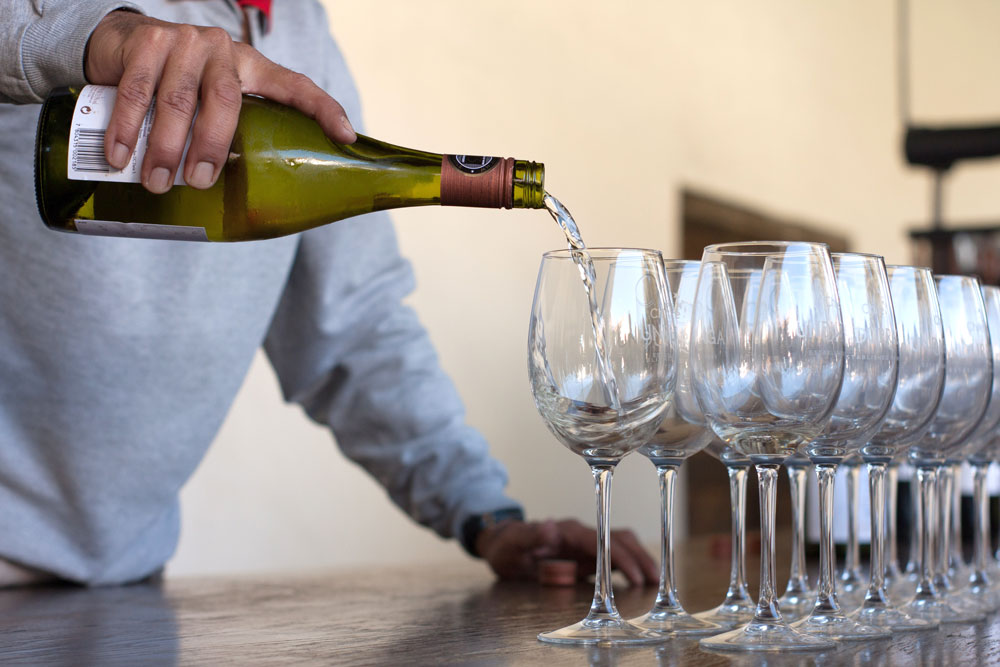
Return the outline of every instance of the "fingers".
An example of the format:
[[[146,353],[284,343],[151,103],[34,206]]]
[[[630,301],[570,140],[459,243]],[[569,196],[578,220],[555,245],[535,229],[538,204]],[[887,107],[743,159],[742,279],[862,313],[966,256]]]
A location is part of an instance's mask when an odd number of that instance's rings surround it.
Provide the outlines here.
[[[156,107],[140,174],[143,185],[153,193],[164,193],[172,186],[190,134],[190,145],[184,167],[183,179],[192,187],[207,188],[215,183],[225,163],[237,125],[244,92],[261,95],[296,108],[317,121],[327,135],[340,143],[352,143],[357,137],[341,105],[305,76],[276,65],[250,46],[234,42],[224,30],[163,22],[130,12],[116,11],[106,16],[91,35],[85,55],[85,70],[90,83],[118,86],[119,90],[105,138],[105,157],[118,170],[126,166],[138,143],[141,127],[155,95]]]
[[[483,557],[498,576],[503,579],[530,579],[536,575],[535,559],[532,555],[533,550],[538,547],[541,530],[538,524],[511,520],[502,522],[483,531],[477,540],[477,552]]]
[[[317,121],[327,136],[341,143],[353,143],[358,138],[342,106],[306,76],[287,69],[268,60],[253,48],[237,44],[239,74],[246,92],[263,96],[294,108]]]
[[[156,95],[154,122],[149,134],[149,141],[141,172],[142,182],[149,191],[162,194],[171,188],[177,168],[180,164],[188,135],[198,107],[200,76],[207,55],[182,47],[167,59]],[[184,38],[189,42],[196,39],[192,34]]]
[[[587,576],[586,567],[593,568],[596,561],[597,543],[596,531],[574,520],[539,522],[505,522],[484,532],[480,538],[480,553],[501,578],[536,578],[538,561],[549,558],[561,558],[575,560],[582,565],[579,576]],[[616,530],[611,532],[610,549],[611,568],[621,571],[631,585],[655,584],[659,578],[658,566],[631,530]]]
[[[559,528],[553,520],[548,520],[534,525],[536,526],[532,551],[532,556],[539,560],[553,557],[559,555],[559,548],[561,540]]]
[[[185,164],[184,180],[191,186],[202,189],[207,188],[214,184],[228,157],[233,136],[236,130],[242,103],[241,85],[235,66],[230,60],[208,59],[201,87],[201,104],[192,130],[190,147]],[[223,32],[219,38],[228,41],[230,49],[233,43]],[[226,44],[220,44],[220,48],[224,48]]]
[[[105,136],[105,153],[108,163],[117,169],[125,168],[137,144],[141,125],[150,108],[159,80],[159,73],[162,69],[167,55],[159,50],[151,50],[137,56],[124,71],[118,84],[118,91],[116,100]]]
[[[612,568],[621,571],[631,585],[652,584],[658,582],[659,574],[656,563],[641,545],[634,533],[629,530],[613,530],[609,547]],[[574,520],[558,522],[562,541],[563,557],[569,557],[591,565],[596,557],[596,531]]]
[[[612,547],[612,566],[621,569],[632,585],[654,584],[658,582],[659,576],[657,564],[642,546],[632,530],[622,530],[620,531],[612,531],[611,543]],[[623,564],[616,563],[616,548],[623,563],[628,563],[628,568]]]

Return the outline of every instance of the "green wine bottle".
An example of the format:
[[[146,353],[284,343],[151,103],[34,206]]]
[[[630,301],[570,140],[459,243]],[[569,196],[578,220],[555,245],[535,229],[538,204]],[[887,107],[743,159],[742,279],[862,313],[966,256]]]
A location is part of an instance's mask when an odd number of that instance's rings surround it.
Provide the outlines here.
[[[299,232],[345,218],[379,210],[424,205],[448,205],[505,208],[543,208],[544,165],[508,158],[434,154],[395,146],[359,134],[355,144],[343,145],[331,141],[314,121],[295,110],[262,98],[245,95],[229,157],[215,185],[205,191],[189,187],[180,178],[169,192],[156,196],[143,188],[137,177],[145,145],[137,146],[130,165],[121,171],[111,168],[104,159],[103,137],[116,92],[114,87],[87,86],[80,90],[63,88],[52,93],[42,107],[36,139],[35,184],[39,211],[47,227],[62,231],[112,236],[210,241],[240,241],[272,238]]]

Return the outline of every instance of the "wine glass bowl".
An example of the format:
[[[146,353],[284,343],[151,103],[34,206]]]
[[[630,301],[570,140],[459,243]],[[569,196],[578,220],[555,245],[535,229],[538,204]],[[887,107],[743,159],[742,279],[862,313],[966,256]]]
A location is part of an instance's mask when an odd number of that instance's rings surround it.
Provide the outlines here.
[[[964,446],[968,437],[983,418],[989,399],[993,379],[992,356],[986,311],[979,281],[975,277],[958,275],[935,276],[945,333],[946,350],[945,381],[940,403],[924,435],[909,448],[909,460],[917,464],[929,462],[942,463]]]

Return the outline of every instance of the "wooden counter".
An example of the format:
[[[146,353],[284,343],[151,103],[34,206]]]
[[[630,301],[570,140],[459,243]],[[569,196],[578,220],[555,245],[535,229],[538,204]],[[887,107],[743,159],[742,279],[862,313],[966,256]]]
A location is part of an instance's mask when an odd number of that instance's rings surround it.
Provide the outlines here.
[[[935,632],[901,633],[890,641],[845,644],[837,650],[819,654],[748,655],[711,653],[700,650],[695,640],[670,640],[659,646],[628,649],[573,648],[541,644],[535,634],[581,620],[589,604],[593,587],[584,585],[568,589],[543,588],[530,584],[497,583],[480,563],[467,564],[266,576],[167,578],[163,583],[90,590],[69,587],[0,591],[0,665],[263,665],[300,664],[402,665],[720,665],[848,664],[857,665],[982,665],[1000,662],[1000,623],[995,615],[977,625],[951,625]],[[679,565],[681,598],[690,611],[711,607],[721,601],[728,573],[727,559],[712,556],[707,540],[683,547]],[[622,612],[632,617],[646,611],[656,591],[634,590],[622,585],[615,596]]]

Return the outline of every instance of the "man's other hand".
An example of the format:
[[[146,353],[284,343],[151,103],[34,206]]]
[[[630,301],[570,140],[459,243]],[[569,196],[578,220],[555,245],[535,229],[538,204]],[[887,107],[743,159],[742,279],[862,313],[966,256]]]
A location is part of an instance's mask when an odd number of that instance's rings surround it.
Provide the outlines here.
[[[596,567],[596,531],[574,520],[527,522],[511,520],[501,522],[483,531],[477,539],[477,551],[501,579],[537,580],[538,562],[549,559],[573,560],[578,563],[578,577],[584,578],[594,572]],[[611,535],[611,566],[622,573],[632,585],[652,585],[658,583],[659,571],[657,564],[641,545],[631,530],[612,530]]]

